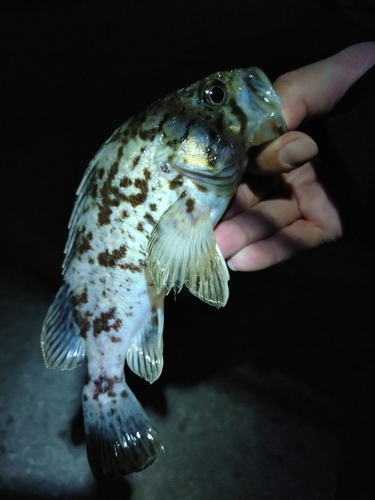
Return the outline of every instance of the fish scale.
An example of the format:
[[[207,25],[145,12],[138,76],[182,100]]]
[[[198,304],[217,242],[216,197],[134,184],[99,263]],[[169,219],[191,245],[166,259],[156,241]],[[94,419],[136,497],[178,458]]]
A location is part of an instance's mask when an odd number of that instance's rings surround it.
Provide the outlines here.
[[[184,285],[195,295],[207,303],[219,307],[227,303],[229,274],[223,257],[216,243],[213,230],[239,185],[247,164],[247,152],[250,147],[273,139],[286,130],[280,112],[281,102],[264,73],[256,67],[217,73],[161,99],[130,119],[105,142],[88,167],[77,193],[77,200],[71,217],[63,267],[63,284],[48,312],[42,331],[42,351],[47,366],[62,370],[76,368],[87,358],[88,378],[82,394],[88,459],[94,475],[99,479],[115,477],[144,469],[155,460],[163,445],[141,406],[125,381],[124,364],[151,383],[159,377],[163,366],[163,349],[164,297],[171,289],[178,293]]]

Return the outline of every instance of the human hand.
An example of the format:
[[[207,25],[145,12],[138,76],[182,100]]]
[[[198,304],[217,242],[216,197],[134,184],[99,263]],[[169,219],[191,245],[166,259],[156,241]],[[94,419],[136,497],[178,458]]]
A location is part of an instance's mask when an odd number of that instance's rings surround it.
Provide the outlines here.
[[[289,131],[274,141],[258,148],[248,181],[241,184],[231,204],[215,229],[215,235],[219,246],[231,269],[242,271],[253,271],[265,268],[287,259],[299,252],[339,238],[342,234],[342,226],[338,212],[318,178],[313,164],[310,160],[316,155],[318,150],[314,141],[305,134],[295,130],[303,121],[329,112],[354,82],[360,78],[375,62],[375,42],[367,42],[352,46],[331,57],[283,75],[275,81],[274,88],[283,100],[282,113]]]

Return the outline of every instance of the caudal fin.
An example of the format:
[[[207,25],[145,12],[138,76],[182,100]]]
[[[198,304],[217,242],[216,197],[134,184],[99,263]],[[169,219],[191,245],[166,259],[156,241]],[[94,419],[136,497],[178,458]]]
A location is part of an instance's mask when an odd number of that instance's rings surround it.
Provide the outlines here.
[[[83,392],[83,406],[88,460],[93,473],[97,479],[110,479],[143,470],[154,462],[160,451],[164,449],[161,441],[157,433],[152,427],[141,405],[125,383],[118,387],[114,387],[106,393],[94,394],[90,386],[86,385]]]

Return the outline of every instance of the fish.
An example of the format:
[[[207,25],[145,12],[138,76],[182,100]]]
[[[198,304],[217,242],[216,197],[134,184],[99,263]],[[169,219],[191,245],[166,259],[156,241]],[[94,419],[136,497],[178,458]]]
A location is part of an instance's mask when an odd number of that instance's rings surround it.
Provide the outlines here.
[[[102,146],[87,168],[80,185],[70,221],[63,268],[63,283],[47,313],[42,329],[41,346],[46,366],[58,370],[72,370],[87,360],[87,378],[83,389],[82,400],[88,462],[95,477],[100,480],[118,477],[142,470],[152,464],[164,448],[160,437],[125,380],[125,363],[135,373],[151,383],[159,379],[163,366],[163,346],[164,298],[172,289],[176,295],[185,286],[194,295],[211,306],[222,307],[227,303],[229,274],[225,260],[216,242],[213,229],[222,216],[240,183],[248,163],[248,149],[274,139],[287,130],[281,112],[281,101],[262,69],[251,68],[217,72],[148,106],[121,125]]]

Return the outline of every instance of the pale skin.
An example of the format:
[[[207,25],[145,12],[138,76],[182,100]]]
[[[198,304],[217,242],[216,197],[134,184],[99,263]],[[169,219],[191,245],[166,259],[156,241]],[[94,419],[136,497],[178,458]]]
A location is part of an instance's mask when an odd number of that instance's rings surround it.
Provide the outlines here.
[[[258,149],[250,170],[257,175],[250,182],[242,183],[225,214],[214,230],[218,244],[231,269],[239,271],[256,271],[286,260],[303,250],[336,240],[342,236],[343,230],[340,214],[316,176],[313,160],[319,149],[311,138],[296,129],[303,121],[328,113],[352,85],[370,68],[375,64],[375,42],[364,42],[350,47],[326,59],[280,76],[274,83],[274,88],[283,100],[282,113],[289,131],[272,142]]]

